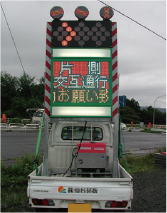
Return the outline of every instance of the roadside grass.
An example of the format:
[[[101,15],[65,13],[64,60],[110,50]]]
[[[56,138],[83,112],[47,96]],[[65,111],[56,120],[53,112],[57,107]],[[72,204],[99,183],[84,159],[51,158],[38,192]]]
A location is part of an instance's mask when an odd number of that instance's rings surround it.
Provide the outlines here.
[[[8,166],[7,168],[1,160],[1,211],[4,212],[19,212],[34,211],[33,209],[29,207],[28,203],[27,192],[27,184],[28,182],[27,177],[33,170],[34,161],[35,155],[32,155],[24,153],[24,155],[20,158],[15,159],[16,163],[12,166]],[[43,158],[41,154],[39,157],[39,164],[41,164]]]
[[[120,163],[132,176],[134,173],[145,172],[151,172],[156,169],[157,169],[157,166],[154,165],[154,153],[149,153],[145,155],[136,156],[131,154],[126,154],[126,157],[125,155],[120,159]],[[166,147],[161,147],[163,148],[158,148],[155,153],[159,153],[164,152],[166,151]]]
[[[140,127],[140,124],[133,124],[133,127]],[[126,124],[127,127],[132,127],[131,124]]]
[[[149,154],[140,156],[136,156],[128,155],[127,158],[127,164],[126,161],[125,156],[120,160],[120,164],[132,175],[134,174],[132,173],[146,172],[144,171],[149,172],[150,172],[154,170],[155,169],[154,162],[154,154],[152,153]]]
[[[145,128],[144,130],[141,130],[141,132],[149,133],[153,133],[160,134],[164,131],[153,131],[149,128]]]

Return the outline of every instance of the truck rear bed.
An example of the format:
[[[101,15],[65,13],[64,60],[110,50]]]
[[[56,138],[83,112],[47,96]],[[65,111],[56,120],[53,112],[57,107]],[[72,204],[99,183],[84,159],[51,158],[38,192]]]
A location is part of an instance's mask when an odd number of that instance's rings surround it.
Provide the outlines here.
[[[27,192],[29,199],[29,203],[32,207],[37,208],[68,208],[69,203],[78,204],[91,204],[91,209],[114,210],[127,210],[131,209],[131,201],[133,198],[133,187],[132,178],[125,170],[120,164],[119,166],[120,178],[104,178],[103,176],[96,178],[84,178],[80,176],[78,177],[64,177],[48,176],[50,177],[42,176],[36,176],[36,171],[33,171],[29,176]],[[39,168],[39,173],[43,172],[42,171],[42,164]],[[115,203],[116,204],[111,207],[110,204]],[[124,202],[123,206],[120,205]]]

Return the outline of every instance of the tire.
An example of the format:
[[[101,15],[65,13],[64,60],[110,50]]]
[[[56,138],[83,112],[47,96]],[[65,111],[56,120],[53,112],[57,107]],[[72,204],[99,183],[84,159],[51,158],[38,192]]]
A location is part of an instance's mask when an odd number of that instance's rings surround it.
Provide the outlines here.
[[[166,154],[156,153],[154,155],[154,160],[155,166],[167,167],[166,166]]]

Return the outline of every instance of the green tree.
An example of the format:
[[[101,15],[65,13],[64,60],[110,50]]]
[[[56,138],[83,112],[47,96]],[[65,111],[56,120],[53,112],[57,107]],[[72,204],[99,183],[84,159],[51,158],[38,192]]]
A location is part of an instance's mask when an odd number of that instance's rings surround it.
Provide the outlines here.
[[[13,77],[9,74],[5,72],[2,72],[1,75],[1,111],[4,112],[7,110],[9,110],[12,106],[12,101],[13,97],[19,96],[18,95],[18,79],[15,77]]]
[[[24,97],[17,97],[17,96],[13,98],[12,101],[12,105],[11,109],[7,112],[5,113],[9,116],[7,117],[14,118],[27,118],[26,108],[27,104]]]
[[[126,106],[128,106],[132,108],[133,110],[134,108],[135,113],[136,113],[140,114],[141,112],[140,106],[138,102],[139,101],[137,101],[134,99],[133,98],[130,100],[126,98]]]
[[[165,112],[163,113],[157,109],[156,108],[154,113],[154,108],[151,106],[150,105],[147,109],[143,109],[141,112],[141,120],[146,124],[150,123],[149,122],[153,124],[153,112],[155,116],[154,117],[154,124],[158,124],[165,125],[166,123],[166,114]]]
[[[35,84],[34,83],[34,81],[35,77],[30,77],[28,74],[24,73],[19,79],[18,77],[19,83],[19,96],[24,97],[24,99],[28,101],[28,99],[30,99],[33,95],[32,91],[31,90],[31,85]]]
[[[121,122],[126,123],[131,123],[132,120],[133,122],[134,123],[138,123],[140,122],[140,118],[137,113],[134,112],[136,111],[132,108],[128,106],[121,108],[120,109]]]
[[[155,109],[155,113],[154,116],[155,114],[154,119],[154,124],[157,124],[166,125],[166,113],[164,113],[160,111],[157,109]]]
[[[30,85],[31,90],[33,95],[33,97],[36,101],[36,103],[34,103],[34,106],[37,107],[42,107],[42,105],[44,102],[44,77],[41,77],[38,82],[40,83],[36,84],[35,83]]]
[[[162,115],[162,120],[161,118],[162,124],[162,125],[166,125],[166,112],[163,112]]]
[[[139,103],[134,99],[132,98],[130,101],[127,97],[126,100],[126,107],[124,107],[120,108],[120,111],[121,121],[125,123],[131,123],[132,120],[133,122],[134,123],[140,123],[140,114],[141,112]]]
[[[44,99],[44,77],[41,77],[38,84],[36,83],[35,82],[35,77],[32,77],[25,73],[19,77],[13,77],[9,74],[5,72],[2,72],[1,75],[1,105],[1,111],[6,114],[6,117],[10,118],[14,117],[25,118],[29,116],[26,111],[27,108],[39,108],[43,107]]]

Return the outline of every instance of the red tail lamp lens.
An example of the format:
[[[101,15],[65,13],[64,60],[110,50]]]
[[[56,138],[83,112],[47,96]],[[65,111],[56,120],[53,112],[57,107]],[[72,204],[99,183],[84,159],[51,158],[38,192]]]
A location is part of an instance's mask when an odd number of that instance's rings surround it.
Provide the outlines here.
[[[42,200],[43,205],[45,206],[49,206],[49,204],[47,200]]]
[[[112,208],[113,207],[117,207],[117,202],[113,201],[115,202],[112,202],[111,207]]]
[[[62,25],[63,27],[67,27],[68,25],[68,23],[67,22],[63,22]]]
[[[66,30],[67,32],[71,32],[72,30],[72,28],[71,27],[67,27]]]
[[[126,201],[107,201],[105,205],[106,208],[125,208],[127,206],[128,202]]]
[[[38,200],[36,199],[32,199],[32,203],[35,205],[38,205]]]
[[[115,207],[120,208],[125,208],[127,205],[127,201],[117,202],[119,201],[113,201],[111,205],[111,208]]]
[[[128,203],[127,201],[123,201],[122,203],[122,207],[126,207]]]
[[[71,41],[72,39],[72,37],[71,36],[67,36],[66,39],[67,41]]]
[[[63,40],[62,42],[62,46],[67,46],[68,43],[67,40]]]
[[[33,204],[36,205],[49,206],[48,201],[44,199],[45,200],[41,199],[32,199]]]
[[[73,37],[76,36],[76,32],[75,31],[71,31],[70,35]]]
[[[54,201],[50,199],[32,199],[32,203],[35,205],[42,206],[55,206]]]

